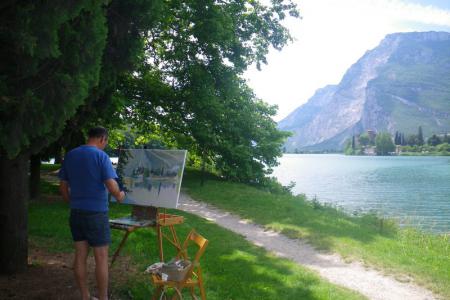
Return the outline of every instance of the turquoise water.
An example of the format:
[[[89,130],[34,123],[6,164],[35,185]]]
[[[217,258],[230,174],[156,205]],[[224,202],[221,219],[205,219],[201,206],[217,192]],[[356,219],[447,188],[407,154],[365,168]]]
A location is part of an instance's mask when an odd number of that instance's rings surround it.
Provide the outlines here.
[[[387,157],[330,155],[286,154],[280,160],[280,165],[274,170],[274,174],[283,185],[287,185],[292,181],[297,183],[293,190],[294,194],[302,193],[311,198],[316,197],[320,202],[333,204],[340,207],[349,212],[360,212],[375,211],[381,215],[397,219],[401,225],[415,226],[428,231],[443,233],[450,233],[450,157],[413,157],[397,156]]]

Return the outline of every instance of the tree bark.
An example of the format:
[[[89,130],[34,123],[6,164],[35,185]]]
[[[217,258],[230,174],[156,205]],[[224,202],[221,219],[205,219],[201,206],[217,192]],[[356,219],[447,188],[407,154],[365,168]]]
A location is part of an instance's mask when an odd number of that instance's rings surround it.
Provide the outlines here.
[[[11,274],[20,272],[26,270],[27,266],[28,250],[28,218],[27,209],[28,189],[29,185],[28,180],[28,165],[29,155],[22,154],[15,158],[10,160],[4,155],[0,155],[0,256],[0,274]]]
[[[30,158],[30,180],[29,178],[30,186],[30,199],[37,199],[40,195],[40,175],[41,159],[40,155],[32,155]]]

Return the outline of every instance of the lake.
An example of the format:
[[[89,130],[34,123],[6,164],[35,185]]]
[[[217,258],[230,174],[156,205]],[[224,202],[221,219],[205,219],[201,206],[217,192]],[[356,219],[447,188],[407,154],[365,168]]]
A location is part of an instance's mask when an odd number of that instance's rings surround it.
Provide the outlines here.
[[[294,194],[304,194],[309,198],[317,197],[318,201],[335,205],[341,207],[349,213],[375,211],[381,215],[397,219],[401,225],[415,226],[427,231],[442,233],[450,233],[450,157],[398,156],[349,156],[334,154],[286,154],[279,159],[280,165],[274,169],[273,175],[284,185],[288,185],[292,181],[296,183],[293,189]]]

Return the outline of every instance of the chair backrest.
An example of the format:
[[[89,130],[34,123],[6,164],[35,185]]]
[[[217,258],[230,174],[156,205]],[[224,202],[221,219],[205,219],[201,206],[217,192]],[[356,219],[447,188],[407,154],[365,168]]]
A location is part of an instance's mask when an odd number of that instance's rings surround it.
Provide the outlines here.
[[[192,264],[190,269],[187,274],[186,278],[189,278],[194,270],[194,268],[199,267],[199,263],[200,259],[205,251],[206,247],[208,244],[208,240],[199,234],[193,229],[191,231],[184,242],[181,250],[179,254],[178,253],[178,257],[183,257],[184,259],[188,259],[188,248],[192,243],[196,245],[198,248],[197,252],[196,252],[194,257],[191,261]]]

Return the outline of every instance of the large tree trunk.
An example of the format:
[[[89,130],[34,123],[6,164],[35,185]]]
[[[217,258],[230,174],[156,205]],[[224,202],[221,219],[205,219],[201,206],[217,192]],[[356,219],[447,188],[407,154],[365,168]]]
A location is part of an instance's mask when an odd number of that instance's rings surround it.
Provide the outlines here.
[[[30,158],[30,198],[33,199],[37,199],[40,195],[40,175],[41,159],[40,155],[32,155]]]
[[[27,268],[28,246],[28,229],[27,200],[29,195],[28,190],[28,164],[29,156],[24,154],[20,155],[14,159],[10,160],[5,156],[0,154],[0,250],[0,274],[9,274],[23,271]]]

